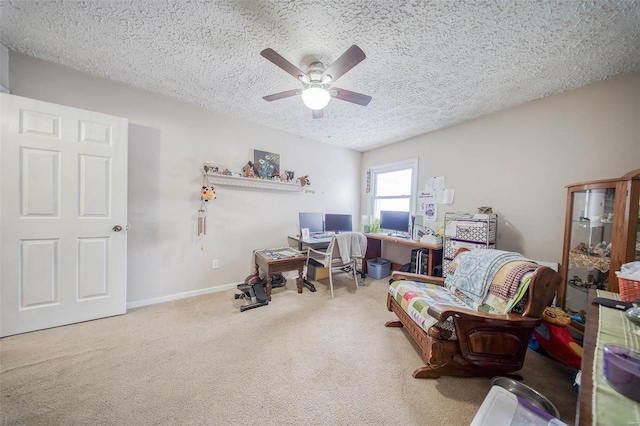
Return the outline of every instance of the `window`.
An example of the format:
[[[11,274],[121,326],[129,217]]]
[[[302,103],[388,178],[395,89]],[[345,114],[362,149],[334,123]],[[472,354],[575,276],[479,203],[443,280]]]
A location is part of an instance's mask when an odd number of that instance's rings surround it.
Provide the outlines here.
[[[370,169],[371,175],[371,200],[370,211],[374,218],[380,218],[380,210],[401,211],[407,211],[413,214],[416,199],[417,185],[417,174],[418,158],[395,163],[373,167]]]

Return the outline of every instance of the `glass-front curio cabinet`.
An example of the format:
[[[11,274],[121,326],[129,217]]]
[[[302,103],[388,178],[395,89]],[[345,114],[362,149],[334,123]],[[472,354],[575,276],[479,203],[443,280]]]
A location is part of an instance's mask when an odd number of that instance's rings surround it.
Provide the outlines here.
[[[622,264],[640,259],[640,200],[640,168],[619,178],[572,184],[568,186],[563,255],[561,272],[564,279],[558,293],[558,304],[571,314],[583,315],[588,303],[588,293],[590,289],[602,289],[618,293],[618,284],[615,271],[619,271]]]

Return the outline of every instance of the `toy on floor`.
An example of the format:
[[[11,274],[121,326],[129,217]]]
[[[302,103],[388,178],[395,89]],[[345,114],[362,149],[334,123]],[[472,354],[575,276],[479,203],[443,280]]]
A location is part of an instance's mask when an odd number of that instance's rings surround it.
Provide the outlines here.
[[[529,346],[532,350],[537,350],[541,347],[552,356],[579,370],[581,368],[581,364],[583,349],[573,338],[570,334],[567,327],[571,323],[572,317],[560,308],[555,308],[547,307],[544,311],[541,324],[534,331]]]

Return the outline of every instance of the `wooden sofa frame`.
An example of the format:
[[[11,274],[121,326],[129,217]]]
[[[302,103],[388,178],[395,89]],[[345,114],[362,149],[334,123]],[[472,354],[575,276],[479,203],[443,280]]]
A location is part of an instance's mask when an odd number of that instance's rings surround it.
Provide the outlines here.
[[[529,341],[534,328],[540,324],[540,319],[544,310],[552,300],[562,279],[558,273],[547,267],[541,266],[533,273],[528,290],[528,299],[522,315],[512,313],[504,314],[491,314],[478,312],[470,308],[466,309],[448,305],[435,304],[428,308],[428,314],[441,322],[452,316],[458,341],[441,340],[438,329],[432,327],[426,332],[416,323],[411,318],[389,293],[387,297],[387,308],[396,314],[399,319],[385,323],[386,327],[404,327],[420,349],[422,358],[426,365],[413,371],[413,378],[437,378],[444,375],[462,377],[507,375],[520,379],[518,374],[508,374],[522,369]],[[406,279],[444,286],[443,278],[408,273],[394,272],[391,277],[395,280]]]

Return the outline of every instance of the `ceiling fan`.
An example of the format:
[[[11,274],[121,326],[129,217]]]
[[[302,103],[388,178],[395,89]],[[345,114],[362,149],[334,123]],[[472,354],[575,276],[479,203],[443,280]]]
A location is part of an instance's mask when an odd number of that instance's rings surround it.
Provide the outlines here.
[[[323,117],[323,109],[328,103],[332,97],[341,100],[365,106],[373,99],[366,95],[331,86],[335,81],[367,57],[357,45],[353,45],[328,67],[318,61],[314,62],[304,71],[297,67],[270,48],[264,49],[260,54],[267,59],[300,81],[304,89],[294,89],[262,97],[267,101],[273,101],[293,96],[301,95],[304,104],[312,110],[313,119]]]

